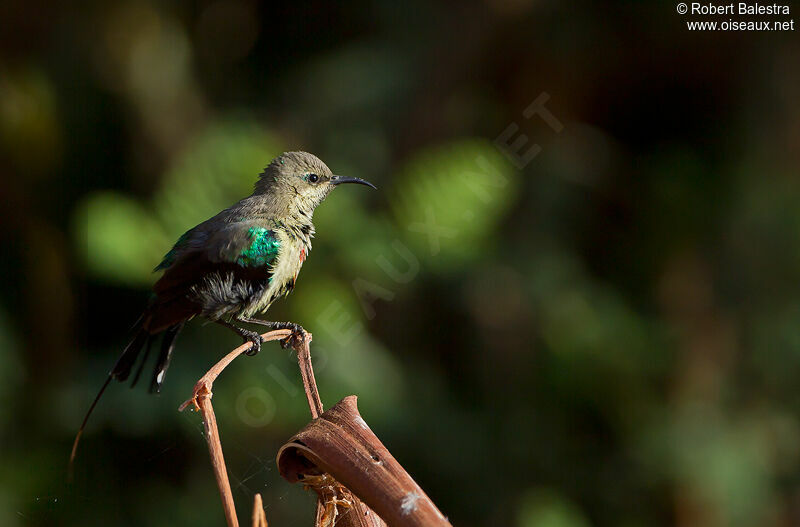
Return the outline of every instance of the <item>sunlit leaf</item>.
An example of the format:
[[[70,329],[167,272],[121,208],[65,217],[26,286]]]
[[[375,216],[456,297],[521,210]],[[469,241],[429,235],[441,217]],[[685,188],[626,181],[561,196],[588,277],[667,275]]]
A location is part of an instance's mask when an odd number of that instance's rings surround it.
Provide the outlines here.
[[[476,139],[457,142],[420,153],[409,162],[395,179],[393,207],[400,229],[421,258],[426,258],[434,268],[445,269],[452,265],[474,260],[492,246],[488,238],[505,213],[514,202],[519,181],[519,174],[501,153],[489,141]]]
[[[160,251],[169,244],[161,226],[145,208],[137,202],[125,196],[111,192],[102,192],[89,195],[75,212],[73,227],[77,241],[79,251],[89,271],[106,279],[133,284],[147,283],[152,280],[151,273],[160,256]]]

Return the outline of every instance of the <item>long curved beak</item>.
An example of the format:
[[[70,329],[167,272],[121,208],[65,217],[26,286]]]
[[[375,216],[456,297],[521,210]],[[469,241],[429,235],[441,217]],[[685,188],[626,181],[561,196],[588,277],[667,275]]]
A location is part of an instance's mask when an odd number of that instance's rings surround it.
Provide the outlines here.
[[[355,183],[365,185],[377,190],[377,187],[371,183],[363,179],[354,177],[348,177],[333,175],[330,179],[330,183],[333,185],[337,185],[345,183]]]

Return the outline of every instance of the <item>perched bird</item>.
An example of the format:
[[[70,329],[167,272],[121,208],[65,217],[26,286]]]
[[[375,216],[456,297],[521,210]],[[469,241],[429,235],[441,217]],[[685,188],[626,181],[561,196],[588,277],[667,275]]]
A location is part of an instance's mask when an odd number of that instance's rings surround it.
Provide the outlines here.
[[[163,336],[151,383],[151,390],[159,392],[172,354],[176,338],[187,320],[199,316],[227,327],[252,344],[249,354],[256,354],[263,343],[259,333],[244,328],[239,323],[254,323],[276,329],[303,330],[292,322],[272,322],[253,317],[267,311],[274,301],[292,292],[301,267],[310,252],[314,229],[312,218],[314,210],[336,186],[346,183],[357,183],[377,188],[363,179],[336,175],[316,156],[303,152],[287,152],[277,157],[264,169],[255,185],[253,194],[184,233],[154,270],[165,272],[154,285],[151,299],[134,327],[135,335],[117,361],[87,414],[76,439],[75,446],[90,414],[111,379],[125,381],[130,375],[138,356],[146,349],[143,365],[152,340],[158,333]],[[141,372],[141,365],[133,379],[134,384]]]

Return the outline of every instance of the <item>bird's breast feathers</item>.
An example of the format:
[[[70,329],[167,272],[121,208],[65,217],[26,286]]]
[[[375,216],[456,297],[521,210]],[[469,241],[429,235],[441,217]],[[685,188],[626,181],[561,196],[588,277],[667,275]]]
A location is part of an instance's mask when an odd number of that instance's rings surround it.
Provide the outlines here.
[[[310,248],[307,244],[281,230],[273,231],[279,249],[276,256],[272,261],[270,267],[271,273],[268,286],[259,297],[249,304],[244,312],[244,316],[251,316],[264,311],[278,298],[289,293],[293,289],[295,281]]]

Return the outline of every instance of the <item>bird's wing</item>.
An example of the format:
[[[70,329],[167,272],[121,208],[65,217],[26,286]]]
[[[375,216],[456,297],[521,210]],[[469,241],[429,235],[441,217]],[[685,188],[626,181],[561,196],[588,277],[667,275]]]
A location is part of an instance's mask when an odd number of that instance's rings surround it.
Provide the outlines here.
[[[168,269],[178,258],[182,253],[187,252],[194,246],[201,246],[203,241],[208,237],[203,230],[201,224],[187,231],[180,236],[172,248],[164,256],[162,260],[153,270],[156,271]]]
[[[207,274],[216,270],[230,270],[245,278],[268,278],[280,248],[280,242],[275,231],[265,226],[263,221],[242,221],[237,222],[217,224],[213,226],[202,224],[184,234],[156,269],[165,269],[165,273],[154,286],[154,290],[159,297],[171,290],[179,295],[185,289],[199,282]]]

